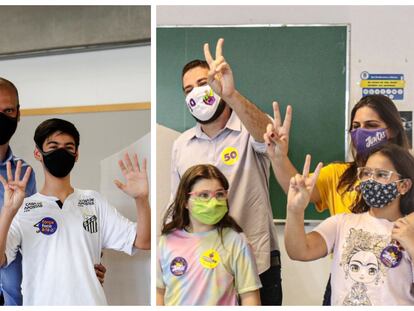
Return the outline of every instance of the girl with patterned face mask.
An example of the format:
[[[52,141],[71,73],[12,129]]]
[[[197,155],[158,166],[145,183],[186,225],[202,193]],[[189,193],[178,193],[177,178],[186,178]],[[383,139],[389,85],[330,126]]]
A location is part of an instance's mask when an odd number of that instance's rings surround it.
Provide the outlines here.
[[[259,289],[261,286],[253,253],[241,229],[229,214],[227,196],[229,185],[224,175],[215,167],[211,165],[197,165],[188,169],[181,179],[174,202],[169,207],[165,216],[158,251],[157,292],[157,305],[260,305]]]
[[[302,175],[295,175],[290,181],[287,208],[287,220],[285,234],[285,243],[288,254],[291,259],[304,261],[315,260],[332,253],[333,259],[331,271],[332,305],[414,305],[414,295],[411,290],[414,280],[414,272],[412,260],[414,256],[414,230],[405,217],[414,211],[414,191],[412,184],[414,177],[414,158],[408,151],[394,144],[387,144],[374,151],[358,169],[359,193],[357,200],[350,208],[352,213],[332,216],[324,221],[309,233],[304,233],[304,213],[322,166],[320,163],[313,175],[309,176],[310,156],[307,157]]]
[[[355,190],[358,183],[358,175],[357,168],[365,163],[367,155],[374,150],[389,142],[396,144],[407,150],[409,149],[408,139],[404,129],[398,109],[391,99],[382,95],[369,95],[360,99],[351,112],[348,130],[350,137],[350,148],[353,159],[349,161],[338,160],[323,167],[321,171],[311,194],[310,201],[315,204],[316,209],[319,213],[328,210],[333,215],[351,212],[349,208],[357,199],[359,193]],[[290,125],[292,121],[292,107],[288,106],[286,110],[286,114],[283,124],[278,104],[274,102],[273,106],[274,114],[274,123],[268,125],[264,138],[268,146],[267,151],[271,160],[274,173],[279,184],[286,194],[289,188],[290,178],[298,172],[288,157]],[[330,286],[328,282],[323,301],[323,305],[330,305]],[[414,226],[414,215],[407,217]],[[343,140],[343,136],[336,139]]]

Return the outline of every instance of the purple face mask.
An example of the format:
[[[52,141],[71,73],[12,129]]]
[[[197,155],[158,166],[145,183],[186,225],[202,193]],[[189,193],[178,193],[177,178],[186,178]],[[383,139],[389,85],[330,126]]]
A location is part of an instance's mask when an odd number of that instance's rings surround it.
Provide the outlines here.
[[[358,154],[363,154],[368,152],[373,149],[386,143],[387,142],[386,129],[382,128],[373,130],[369,130],[361,128],[356,129],[351,131],[351,136],[352,142],[357,151]]]

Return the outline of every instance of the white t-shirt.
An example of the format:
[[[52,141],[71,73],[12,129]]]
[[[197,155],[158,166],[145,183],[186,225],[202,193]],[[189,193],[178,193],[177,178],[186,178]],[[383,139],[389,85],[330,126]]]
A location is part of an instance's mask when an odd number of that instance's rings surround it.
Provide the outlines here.
[[[23,258],[22,262],[23,274],[22,287],[23,305],[106,305],[107,303],[103,289],[94,271],[94,264],[100,263],[101,250],[107,248],[125,252],[132,255],[135,249],[133,247],[136,234],[136,224],[121,215],[98,193],[94,191],[76,189],[66,199],[64,203],[60,208],[57,197],[50,197],[37,193],[30,197],[25,199],[22,206],[12,222],[8,235],[6,250],[6,254],[8,265],[12,262],[20,248]]]
[[[332,292],[331,301],[332,305],[414,305],[414,277],[412,260],[404,250],[403,256],[399,265],[393,268],[386,267],[380,260],[381,252],[390,243],[393,223],[385,219],[375,218],[367,212],[360,214],[340,214],[330,217],[314,229],[324,238],[329,253],[333,252],[333,262],[331,272],[331,282]]]

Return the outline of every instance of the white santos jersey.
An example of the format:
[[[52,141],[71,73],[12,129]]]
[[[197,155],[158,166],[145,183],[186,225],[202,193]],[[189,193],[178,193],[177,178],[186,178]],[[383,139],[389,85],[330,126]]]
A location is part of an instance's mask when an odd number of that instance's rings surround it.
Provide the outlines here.
[[[136,224],[121,215],[98,193],[94,191],[76,189],[66,199],[63,205],[56,197],[50,197],[37,193],[25,199],[22,206],[13,221],[8,234],[6,253],[8,265],[15,259],[16,253],[20,250],[22,254],[23,278],[22,283],[23,305],[106,305],[107,303],[103,289],[94,271],[94,264],[100,264],[101,250],[107,248],[125,252],[132,255],[135,249],[133,247],[136,234]]]

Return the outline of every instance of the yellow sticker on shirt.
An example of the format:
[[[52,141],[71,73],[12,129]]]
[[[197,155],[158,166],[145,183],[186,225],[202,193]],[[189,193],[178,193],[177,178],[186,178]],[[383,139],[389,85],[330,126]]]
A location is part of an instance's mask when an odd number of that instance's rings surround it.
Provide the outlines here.
[[[221,260],[218,252],[212,249],[209,249],[202,254],[199,260],[201,264],[204,268],[210,269],[214,269],[220,262]]]
[[[238,161],[239,157],[237,149],[233,147],[228,147],[224,149],[221,154],[221,158],[224,164],[229,165],[233,165]]]

